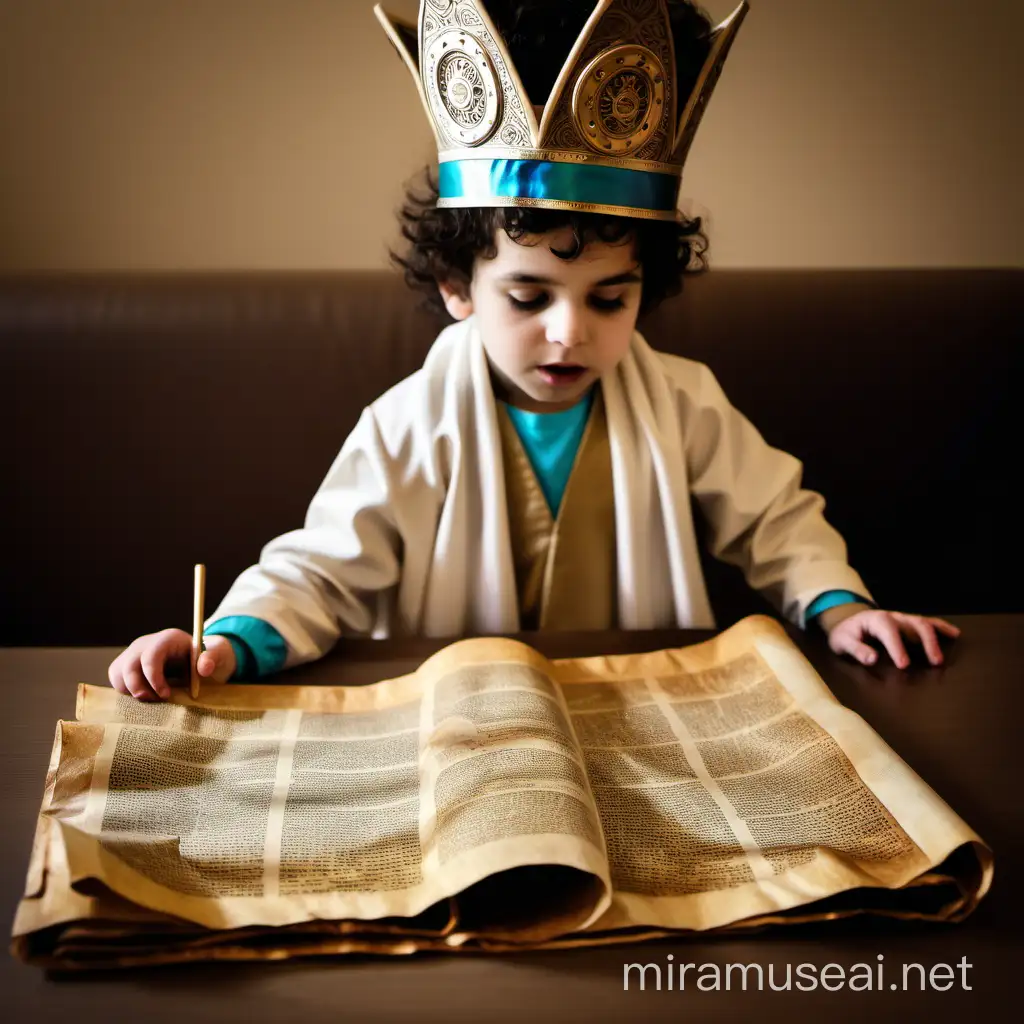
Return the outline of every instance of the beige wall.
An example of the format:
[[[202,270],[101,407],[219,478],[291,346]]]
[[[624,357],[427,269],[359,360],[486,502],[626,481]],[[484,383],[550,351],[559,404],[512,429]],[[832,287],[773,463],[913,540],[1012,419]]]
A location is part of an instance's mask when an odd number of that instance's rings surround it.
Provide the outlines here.
[[[372,0],[0,0],[0,269],[287,269],[372,267],[383,264],[402,184],[431,154],[431,136],[410,82],[371,14]],[[1023,4],[1010,0],[752,0],[752,8],[693,151],[683,184],[688,208],[709,217],[714,263],[721,267],[1021,266],[1024,203],[1020,194]],[[730,12],[733,0],[704,0],[716,19]],[[389,0],[396,13],[416,11],[416,0]]]

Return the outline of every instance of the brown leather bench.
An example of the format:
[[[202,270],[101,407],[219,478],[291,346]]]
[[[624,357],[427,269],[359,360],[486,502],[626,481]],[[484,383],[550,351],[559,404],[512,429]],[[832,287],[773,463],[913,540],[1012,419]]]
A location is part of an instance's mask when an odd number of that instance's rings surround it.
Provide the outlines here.
[[[272,536],[301,524],[307,503],[364,405],[418,367],[439,327],[394,273],[16,275],[0,276],[0,393],[4,538],[0,645],[123,644],[144,631],[190,623],[192,563],[207,562],[209,607]],[[1024,270],[914,270],[910,271],[715,271],[687,282],[686,292],[641,325],[653,346],[705,361],[769,441],[806,461],[805,484],[826,494],[828,516],[848,539],[851,559],[883,605],[933,614],[1024,611],[1013,464],[1019,462],[1018,398]],[[711,592],[721,626],[765,606],[733,569],[709,565]]]

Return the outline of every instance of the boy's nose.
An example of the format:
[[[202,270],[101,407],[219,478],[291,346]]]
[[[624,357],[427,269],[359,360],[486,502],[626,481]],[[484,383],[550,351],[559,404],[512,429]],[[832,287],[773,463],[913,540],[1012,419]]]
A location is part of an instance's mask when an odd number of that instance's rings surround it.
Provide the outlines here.
[[[570,348],[586,343],[586,321],[584,316],[578,311],[564,304],[559,308],[552,309],[547,325],[547,339],[550,343],[560,345],[566,348]]]

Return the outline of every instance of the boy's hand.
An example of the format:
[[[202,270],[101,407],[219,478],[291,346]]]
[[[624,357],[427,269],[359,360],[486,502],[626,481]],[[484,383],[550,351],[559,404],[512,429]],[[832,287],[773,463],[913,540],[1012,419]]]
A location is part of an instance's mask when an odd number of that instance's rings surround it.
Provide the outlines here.
[[[109,683],[120,693],[145,701],[168,699],[171,693],[168,675],[173,673],[174,681],[180,685],[187,685],[190,677],[190,664],[192,652],[192,636],[180,629],[168,629],[163,631],[138,638],[111,663],[108,672]],[[225,637],[214,635],[205,639],[205,650],[198,659],[198,669],[200,677],[217,682],[227,682],[235,672],[236,661],[232,645]]]
[[[904,635],[921,644],[931,664],[936,666],[944,663],[937,633],[954,638],[962,633],[959,628],[941,619],[868,608],[862,604],[838,606],[821,614],[819,622],[828,635],[830,649],[837,654],[848,654],[864,665],[874,665],[877,660],[877,652],[862,640],[869,636],[881,641],[896,666],[902,670],[910,666],[910,659],[903,641]]]

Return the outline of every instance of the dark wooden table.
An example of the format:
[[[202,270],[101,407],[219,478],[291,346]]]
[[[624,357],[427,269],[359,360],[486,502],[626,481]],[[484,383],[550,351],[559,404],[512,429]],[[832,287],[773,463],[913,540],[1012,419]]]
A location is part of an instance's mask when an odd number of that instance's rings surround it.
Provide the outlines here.
[[[194,1022],[331,1021],[675,1021],[757,1014],[759,1019],[908,1021],[1012,1018],[1024,970],[1021,918],[1024,911],[1024,801],[1020,755],[1024,750],[1024,615],[950,617],[965,631],[939,670],[918,661],[904,674],[889,666],[868,670],[831,655],[820,638],[791,633],[837,696],[864,716],[892,747],[992,845],[996,854],[996,883],[978,911],[960,926],[906,925],[870,919],[773,931],[743,938],[670,940],[654,944],[499,957],[427,956],[396,960],[356,959],[269,965],[199,965],[69,979],[49,978],[37,970],[0,956],[0,993],[5,1019],[21,1022]],[[24,876],[56,720],[74,716],[75,683],[103,683],[114,649],[7,649],[0,650],[0,727],[3,736],[1,874],[4,921],[12,921]],[[884,962],[885,991],[773,991],[739,986],[743,974],[732,973],[733,990],[709,991],[623,991],[623,964],[635,962],[666,964],[669,953],[677,964],[774,964],[783,977],[786,964],[841,965]],[[407,672],[442,644],[426,641],[391,644],[351,641],[319,664],[288,673],[281,681],[300,683],[363,683]],[[653,633],[527,636],[522,638],[553,657],[650,650],[696,642],[710,634],[673,631]],[[957,979],[947,991],[892,991],[905,963],[952,965]]]

